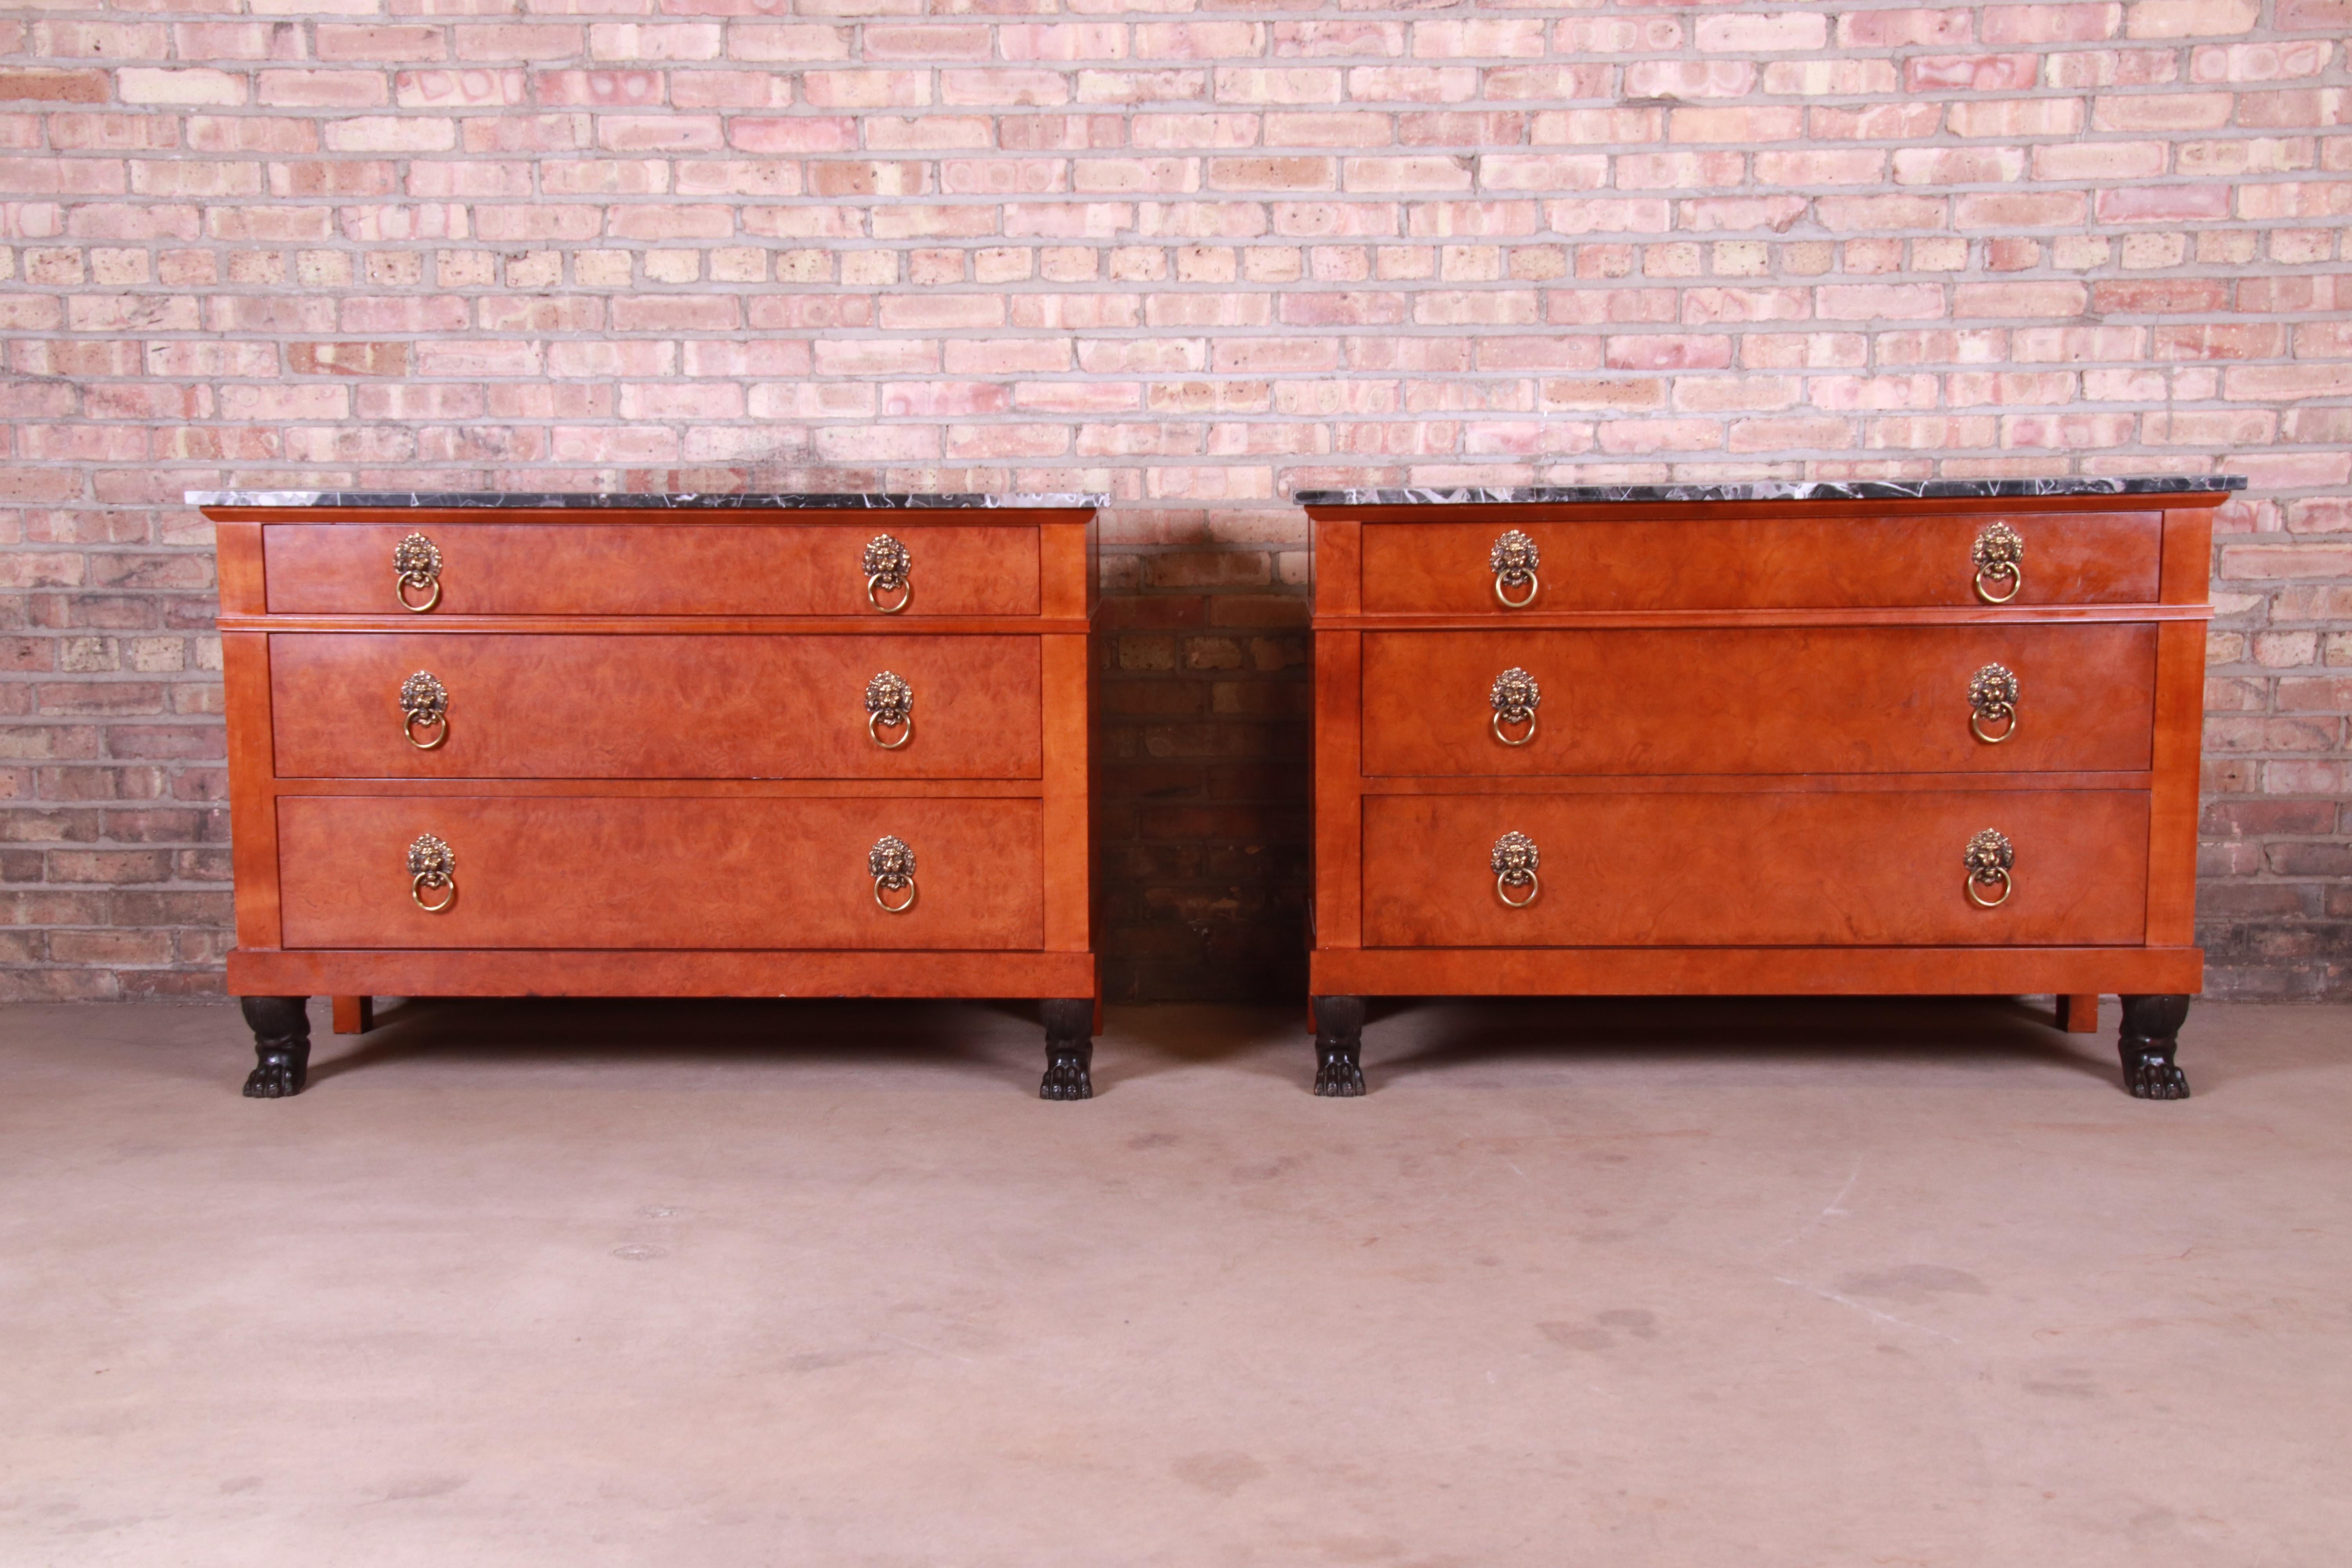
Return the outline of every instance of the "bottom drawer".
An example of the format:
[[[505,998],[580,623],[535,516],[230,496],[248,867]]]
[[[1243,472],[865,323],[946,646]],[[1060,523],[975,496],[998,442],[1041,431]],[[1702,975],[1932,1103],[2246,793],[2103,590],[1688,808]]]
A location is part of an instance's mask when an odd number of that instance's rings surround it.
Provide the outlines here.
[[[286,796],[278,801],[283,944],[289,948],[1034,949],[1043,947],[1042,811],[1035,799]],[[430,833],[454,853],[455,902],[437,914],[418,907],[408,866],[411,843]],[[878,907],[867,852],[886,834],[913,849],[915,908],[896,915]]]
[[[1369,947],[1759,945],[2105,945],[2145,941],[2148,801],[2141,791],[1697,793],[1368,796],[1363,803],[1363,943]],[[1991,909],[1971,901],[1963,852],[1988,827],[2004,835],[2014,852],[2006,900]],[[1498,837],[1514,830],[1534,840],[1539,855],[1533,901],[1518,910],[1506,906],[1490,858]],[[1986,898],[2000,898],[1998,883],[1978,885]]]

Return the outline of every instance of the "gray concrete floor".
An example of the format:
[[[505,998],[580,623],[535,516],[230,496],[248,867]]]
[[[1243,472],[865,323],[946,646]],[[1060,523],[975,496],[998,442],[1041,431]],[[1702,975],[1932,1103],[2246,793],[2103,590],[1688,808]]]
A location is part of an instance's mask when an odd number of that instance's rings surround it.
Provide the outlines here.
[[[1374,1013],[1366,1100],[1316,1101],[1295,1011],[1114,1007],[1087,1105],[1036,1101],[1041,1034],[1018,1008],[953,1005],[415,1003],[359,1042],[320,1034],[311,1091],[289,1103],[239,1099],[248,1040],[228,1007],[5,1007],[0,1021],[0,1564],[295,1565],[1431,1565],[2097,1568],[2335,1563],[2352,1540],[2352,1010],[2199,1006],[2183,1037],[2194,1100],[2137,1103],[2118,1089],[2110,1034],[2063,1037],[2031,1003],[1448,1003]]]

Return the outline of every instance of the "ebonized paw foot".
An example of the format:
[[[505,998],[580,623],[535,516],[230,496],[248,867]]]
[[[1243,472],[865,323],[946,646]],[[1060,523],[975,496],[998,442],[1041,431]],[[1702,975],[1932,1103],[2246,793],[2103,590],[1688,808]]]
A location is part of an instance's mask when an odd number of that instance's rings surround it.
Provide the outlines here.
[[[2126,1089],[2136,1098],[2154,1100],[2184,1100],[2191,1094],[2183,1071],[2174,1063],[2178,1033],[2187,1016],[2189,999],[2187,995],[2123,996],[2123,1025],[2118,1045]]]
[[[247,996],[240,999],[242,1013],[255,1035],[257,1063],[245,1083],[243,1094],[250,1098],[288,1098],[299,1093],[306,1087],[310,1045],[306,997]]]
[[[1046,1031],[1047,1067],[1040,1086],[1040,1098],[1048,1100],[1079,1100],[1092,1098],[1093,1090],[1090,1075],[1094,1002],[1089,998],[1046,1000],[1040,1005]]]
[[[1349,1098],[1362,1096],[1367,1091],[1360,1066],[1360,1039],[1365,1010],[1363,998],[1350,996],[1325,996],[1312,999],[1316,1026],[1317,1074],[1313,1091],[1318,1097]]]

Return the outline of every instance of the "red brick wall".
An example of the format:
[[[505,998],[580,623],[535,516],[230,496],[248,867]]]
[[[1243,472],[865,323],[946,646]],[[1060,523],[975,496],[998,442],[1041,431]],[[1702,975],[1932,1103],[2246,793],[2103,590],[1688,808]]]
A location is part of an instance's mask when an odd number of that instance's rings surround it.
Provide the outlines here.
[[[2301,996],[2347,988],[2352,675],[2351,0],[2169,0],[1896,8],[994,0],[135,0],[116,8],[34,0],[0,18],[0,996],[112,996],[213,989],[227,910],[207,531],[174,498],[185,486],[1099,488],[1111,493],[1104,685],[1110,970],[1120,995],[1295,993],[1302,889],[1305,529],[1288,491],[1329,482],[2229,470],[2252,478],[2218,546],[2205,910],[2221,991]]]

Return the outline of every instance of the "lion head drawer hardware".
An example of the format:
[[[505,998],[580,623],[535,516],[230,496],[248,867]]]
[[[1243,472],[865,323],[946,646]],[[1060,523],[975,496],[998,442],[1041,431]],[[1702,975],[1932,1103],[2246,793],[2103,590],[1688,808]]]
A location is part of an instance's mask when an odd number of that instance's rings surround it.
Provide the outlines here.
[[[914,698],[909,683],[893,672],[886,670],[875,674],[866,689],[865,702],[869,715],[868,729],[875,744],[886,750],[899,750],[912,739],[911,710]],[[899,731],[897,740],[884,740],[882,732],[885,729]]]
[[[905,544],[887,533],[876,536],[864,549],[861,566],[866,576],[866,591],[870,604],[884,614],[896,614],[905,610],[911,599],[911,556]],[[897,595],[896,602],[884,603],[885,595]]]
[[[443,683],[431,672],[419,670],[404,679],[399,690],[399,703],[404,717],[404,732],[409,742],[418,750],[430,751],[441,747],[448,738],[447,691]]]
[[[394,546],[395,594],[403,607],[415,614],[432,610],[440,601],[442,556],[436,543],[422,532],[411,532]]]
[[[1980,908],[1991,909],[2006,902],[2013,890],[2012,869],[2015,854],[2011,840],[2000,832],[1988,828],[1972,837],[1963,855],[1969,875],[1964,885],[1969,900]],[[1998,889],[1998,897],[1989,897],[1979,889]]]
[[[2020,721],[2016,706],[2021,689],[2017,675],[1999,663],[1990,663],[1979,669],[1970,679],[1968,697],[1970,708],[1969,729],[1979,742],[1997,745],[2014,736]],[[1999,726],[1999,732],[1989,732],[1988,726]]]
[[[1528,671],[1514,665],[1496,677],[1490,690],[1490,703],[1494,712],[1490,727],[1496,739],[1508,746],[1525,746],[1536,737],[1536,710],[1540,702],[1540,689],[1536,679]],[[1516,738],[1506,732],[1507,728],[1523,727],[1525,731]]]
[[[875,901],[887,911],[894,914],[908,912],[914,906],[919,892],[915,884],[916,858],[911,847],[896,837],[885,835],[868,852],[868,871],[873,879]],[[903,894],[903,901],[893,904],[889,897]]]
[[[446,912],[455,902],[458,892],[454,878],[454,853],[449,845],[429,833],[420,834],[407,848],[407,867],[412,878],[412,899],[428,913]],[[427,892],[441,894],[436,902],[427,902]]]
[[[1494,574],[1494,595],[1506,608],[1523,608],[1533,603],[1539,590],[1538,573],[1540,553],[1533,539],[1517,529],[1502,532],[1490,550],[1490,569]]]
[[[2015,598],[2022,585],[2021,563],[2024,543],[2020,534],[2007,523],[1990,522],[1977,534],[1970,554],[1975,567],[1974,588],[1979,597],[1988,604],[2005,604]],[[2007,592],[1995,592],[1996,584],[2007,583]]]
[[[1538,871],[1539,853],[1537,844],[1524,833],[1510,830],[1496,840],[1490,854],[1490,866],[1496,876],[1496,891],[1504,903],[1514,909],[1524,908],[1535,901],[1540,891]],[[1525,897],[1513,899],[1512,890],[1525,889]]]

